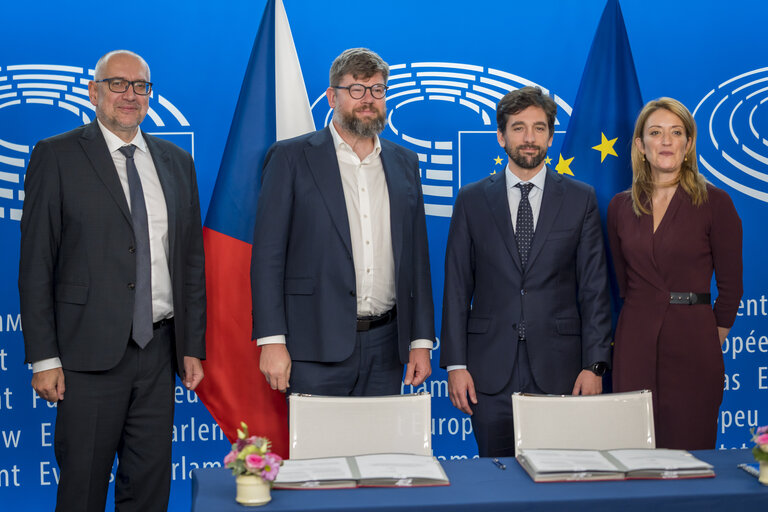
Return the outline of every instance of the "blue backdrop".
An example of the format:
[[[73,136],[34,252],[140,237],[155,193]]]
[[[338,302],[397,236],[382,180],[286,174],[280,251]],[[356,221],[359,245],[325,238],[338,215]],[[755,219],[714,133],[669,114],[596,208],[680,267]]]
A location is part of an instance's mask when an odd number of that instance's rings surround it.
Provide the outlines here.
[[[111,49],[127,48],[144,55],[151,67],[155,91],[143,129],[167,137],[195,154],[202,207],[205,215],[245,70],[265,0],[203,1],[113,4],[83,0],[70,8],[59,2],[5,2],[0,19],[0,349],[0,501],[5,509],[51,510],[58,475],[52,448],[55,409],[36,397],[29,385],[31,373],[24,361],[17,289],[19,215],[23,200],[23,178],[31,147],[37,140],[74,127],[93,118],[84,89],[97,58]],[[534,83],[548,89],[559,104],[558,126],[550,155],[556,163],[590,46],[606,0],[514,2],[507,0],[476,2],[391,0],[387,2],[338,1],[330,4],[300,0],[284,0],[318,128],[328,123],[328,106],[323,96],[332,59],[348,46],[367,46],[376,50],[393,67],[388,107],[392,115],[385,136],[422,153],[437,326],[440,322],[444,249],[451,209],[458,187],[504,167],[495,158],[505,159],[495,141],[494,105],[502,93],[511,86]],[[643,100],[664,96],[676,97],[697,113],[701,172],[731,195],[744,223],[745,293],[737,321],[723,348],[726,366],[725,397],[721,410],[718,445],[723,448],[747,446],[750,426],[768,423],[768,357],[766,245],[760,224],[768,209],[768,113],[768,68],[764,21],[768,16],[768,4],[755,0],[733,3],[709,1],[625,0],[621,3]],[[198,466],[219,464],[229,445],[197,397],[178,386],[176,399],[171,510],[189,510],[189,471]],[[433,394],[434,454],[444,458],[471,457],[477,454],[469,420],[449,405],[445,372],[437,369],[424,387]],[[255,367],[252,375],[242,375],[243,385],[260,375]],[[415,87],[424,94],[422,100],[412,101]]]

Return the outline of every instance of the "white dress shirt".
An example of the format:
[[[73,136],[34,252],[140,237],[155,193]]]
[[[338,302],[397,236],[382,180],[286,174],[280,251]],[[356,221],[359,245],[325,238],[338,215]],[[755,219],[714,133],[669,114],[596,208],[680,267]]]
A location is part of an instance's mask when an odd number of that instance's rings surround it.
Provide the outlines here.
[[[329,125],[338,162],[347,211],[356,279],[357,317],[379,316],[395,307],[395,273],[391,233],[389,196],[386,177],[380,155],[381,145],[379,138],[375,136],[373,151],[363,159],[359,158],[352,147],[342,139],[332,121]],[[285,335],[276,335],[258,339],[257,344],[285,343]],[[410,348],[433,348],[432,340],[420,339],[411,341]]]
[[[125,142],[106,128],[99,120],[98,123],[113,161],[130,210],[130,195],[126,167],[126,157],[118,150],[122,147],[131,144],[135,145],[134,161],[141,181],[148,217],[148,227],[150,243],[153,320],[156,322],[173,316],[172,289],[169,267],[168,223],[167,208],[165,198],[152,157],[140,130],[129,144]],[[54,357],[33,363],[33,373],[41,371],[61,367],[60,358]]]
[[[546,179],[546,165],[542,165],[542,167],[533,178],[526,182],[523,182],[520,178],[513,174],[507,165],[505,172],[505,176],[507,191],[508,204],[513,227],[516,231],[517,212],[521,198],[521,189],[515,186],[519,183],[528,183],[533,185],[528,196],[532,211],[534,227],[534,232],[536,227],[538,218],[540,212],[544,187]],[[448,365],[445,370],[450,371],[460,369],[466,369],[466,365]]]

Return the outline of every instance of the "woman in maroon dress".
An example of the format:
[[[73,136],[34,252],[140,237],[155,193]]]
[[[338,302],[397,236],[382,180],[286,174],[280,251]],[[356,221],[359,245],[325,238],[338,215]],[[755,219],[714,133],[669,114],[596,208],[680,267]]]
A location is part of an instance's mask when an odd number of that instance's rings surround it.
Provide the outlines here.
[[[659,448],[712,449],[716,446],[717,421],[724,385],[724,368],[721,345],[734,321],[742,293],[742,225],[730,198],[725,192],[707,183],[698,172],[695,149],[696,131],[695,121],[684,105],[670,97],[648,102],[636,121],[632,151],[633,180],[632,189],[615,195],[608,208],[607,227],[619,288],[624,301],[619,317],[615,338],[613,385],[616,392],[649,389],[653,392],[656,443]],[[709,294],[713,272],[716,278],[717,298],[713,309]]]

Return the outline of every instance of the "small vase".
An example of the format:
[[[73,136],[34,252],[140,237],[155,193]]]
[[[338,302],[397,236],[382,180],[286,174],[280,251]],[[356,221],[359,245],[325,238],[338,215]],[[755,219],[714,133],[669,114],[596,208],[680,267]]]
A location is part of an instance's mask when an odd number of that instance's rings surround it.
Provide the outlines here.
[[[236,477],[236,484],[237,488],[236,501],[242,505],[251,506],[259,506],[267,503],[272,499],[270,494],[271,488],[270,484],[258,476],[252,475],[240,475]]]
[[[759,466],[759,473],[758,478],[759,482],[764,485],[768,485],[768,462],[760,461]]]

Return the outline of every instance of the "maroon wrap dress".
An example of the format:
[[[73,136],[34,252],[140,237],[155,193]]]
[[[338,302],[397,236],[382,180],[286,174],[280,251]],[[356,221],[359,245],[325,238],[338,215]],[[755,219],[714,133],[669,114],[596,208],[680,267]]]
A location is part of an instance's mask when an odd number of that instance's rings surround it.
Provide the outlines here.
[[[716,444],[718,414],[724,387],[724,366],[717,327],[732,327],[742,293],[742,232],[741,221],[727,193],[707,184],[708,200],[699,207],[693,206],[686,192],[679,185],[655,233],[652,215],[635,216],[629,192],[618,193],[610,203],[607,215],[607,230],[620,292],[624,301],[616,328],[613,367],[613,386],[615,393],[649,388],[653,394],[656,445],[661,448],[696,449],[714,449]],[[714,270],[718,295],[714,306],[669,304],[670,292],[709,293]]]

